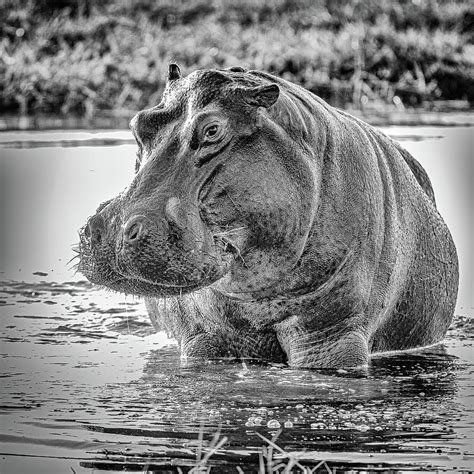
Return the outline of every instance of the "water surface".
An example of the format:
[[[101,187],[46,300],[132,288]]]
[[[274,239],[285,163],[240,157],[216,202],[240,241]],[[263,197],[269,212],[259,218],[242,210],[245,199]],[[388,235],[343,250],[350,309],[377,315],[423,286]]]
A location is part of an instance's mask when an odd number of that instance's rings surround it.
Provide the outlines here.
[[[153,332],[141,300],[92,287],[66,264],[72,256],[71,246],[77,241],[77,229],[101,202],[111,197],[127,184],[133,172],[134,148],[128,131],[0,133],[1,199],[0,258],[1,383],[0,394],[0,472],[87,472],[160,470],[172,465],[188,466],[196,464],[196,453],[208,449],[216,432],[227,439],[208,464],[218,466],[218,472],[237,472],[236,467],[255,473],[265,438],[277,437],[276,444],[311,467],[324,460],[331,469],[465,470],[474,468],[474,348],[471,245],[472,234],[472,129],[464,127],[450,128],[391,127],[383,130],[398,139],[425,167],[432,179],[439,208],[454,236],[461,262],[461,282],[455,320],[444,343],[422,350],[374,358],[366,371],[348,372],[305,371],[276,366],[229,361],[190,363],[181,362],[175,343],[163,334]]]

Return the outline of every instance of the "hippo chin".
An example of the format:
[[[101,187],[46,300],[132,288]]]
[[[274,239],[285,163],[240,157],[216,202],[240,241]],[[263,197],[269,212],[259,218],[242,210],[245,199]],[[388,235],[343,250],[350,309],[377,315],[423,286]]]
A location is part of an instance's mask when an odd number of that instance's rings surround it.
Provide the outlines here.
[[[178,66],[170,65],[167,87],[158,106],[137,113],[130,124],[138,145],[136,173],[131,183],[120,195],[101,205],[80,232],[80,271],[91,281],[120,292],[143,296],[153,324],[177,339],[183,356],[208,358],[239,357],[284,362],[297,367],[337,368],[365,365],[371,353],[413,348],[433,344],[444,336],[454,312],[458,281],[457,254],[449,231],[438,212],[430,180],[421,165],[395,142],[366,123],[330,106],[303,88],[263,72],[232,68],[224,70],[199,70],[182,79]]]

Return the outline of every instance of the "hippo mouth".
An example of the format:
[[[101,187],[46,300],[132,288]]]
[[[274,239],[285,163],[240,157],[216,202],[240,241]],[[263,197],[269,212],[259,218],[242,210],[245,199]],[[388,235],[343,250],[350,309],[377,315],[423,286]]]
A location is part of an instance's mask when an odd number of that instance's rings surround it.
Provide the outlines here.
[[[176,285],[146,281],[127,277],[121,277],[106,281],[96,281],[92,278],[88,277],[89,280],[94,283],[105,287],[109,289],[120,293],[133,294],[144,296],[151,296],[151,297],[159,295],[164,297],[169,296],[174,296],[187,293],[195,290],[199,288],[200,284],[182,285]]]
[[[114,270],[110,270],[106,272],[102,269],[98,271],[95,263],[92,263],[82,256],[76,269],[85,276],[90,282],[120,293],[133,294],[140,296],[158,296],[163,297],[180,295],[191,292],[208,285],[210,283],[206,277],[200,281],[192,283],[183,284],[153,281],[137,276],[122,274]]]

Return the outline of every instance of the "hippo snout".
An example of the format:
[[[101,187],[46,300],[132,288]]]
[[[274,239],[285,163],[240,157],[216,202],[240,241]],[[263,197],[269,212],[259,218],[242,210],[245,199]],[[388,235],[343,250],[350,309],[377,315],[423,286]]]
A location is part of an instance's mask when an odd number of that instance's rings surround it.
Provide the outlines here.
[[[90,281],[107,286],[118,291],[142,295],[157,294],[168,295],[206,285],[219,278],[228,271],[232,256],[215,245],[213,235],[199,218],[199,213],[186,211],[181,200],[175,197],[170,197],[151,203],[147,200],[129,205],[122,195],[100,208],[94,216],[90,217],[80,232],[80,260],[79,269]]]
[[[151,238],[165,243],[168,238],[168,227],[163,219],[158,219],[141,214],[136,214],[122,220],[119,215],[104,215],[106,211],[102,211],[88,219],[87,223],[83,231],[83,235],[85,242],[93,252],[99,252],[108,247],[115,250],[116,256],[116,260],[131,253],[139,250],[141,245],[145,245],[147,240]]]

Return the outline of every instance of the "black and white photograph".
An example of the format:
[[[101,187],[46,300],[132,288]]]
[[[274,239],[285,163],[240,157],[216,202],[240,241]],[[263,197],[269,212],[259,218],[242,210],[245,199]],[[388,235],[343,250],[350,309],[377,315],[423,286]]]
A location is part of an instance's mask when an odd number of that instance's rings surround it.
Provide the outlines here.
[[[0,474],[241,473],[474,473],[474,6],[467,0],[0,0]]]

